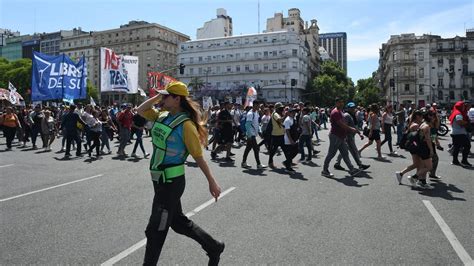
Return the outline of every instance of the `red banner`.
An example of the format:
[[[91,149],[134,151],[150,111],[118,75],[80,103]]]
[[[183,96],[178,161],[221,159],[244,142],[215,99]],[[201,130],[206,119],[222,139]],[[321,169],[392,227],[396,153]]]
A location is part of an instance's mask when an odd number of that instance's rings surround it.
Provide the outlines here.
[[[172,82],[177,80],[172,77],[168,76],[160,72],[149,72],[147,73],[148,83],[148,87],[149,97],[152,97],[156,95],[156,90],[160,90],[165,88],[168,83]]]

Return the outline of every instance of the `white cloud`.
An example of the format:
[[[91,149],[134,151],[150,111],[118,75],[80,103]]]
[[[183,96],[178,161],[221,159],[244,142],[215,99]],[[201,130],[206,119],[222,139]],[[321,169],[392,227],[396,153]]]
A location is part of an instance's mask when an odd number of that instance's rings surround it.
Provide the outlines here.
[[[378,59],[379,53],[382,43],[387,42],[391,35],[398,35],[404,33],[414,33],[418,35],[429,33],[440,36],[444,38],[454,37],[456,35],[465,36],[464,27],[468,28],[473,25],[474,9],[474,5],[469,4],[457,7],[422,17],[413,17],[413,13],[402,14],[398,20],[389,22],[370,29],[368,27],[366,32],[353,34],[348,33],[348,61],[358,61],[363,60]]]

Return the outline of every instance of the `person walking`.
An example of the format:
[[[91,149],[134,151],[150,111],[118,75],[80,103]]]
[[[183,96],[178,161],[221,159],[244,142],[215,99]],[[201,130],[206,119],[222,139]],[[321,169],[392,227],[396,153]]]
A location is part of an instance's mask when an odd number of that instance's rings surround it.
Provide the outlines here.
[[[368,136],[369,140],[359,151],[359,156],[363,150],[369,146],[375,141],[376,143],[376,148],[378,155],[377,159],[383,159],[381,152],[381,148],[380,133],[381,125],[379,117],[379,106],[376,104],[372,104],[370,108],[370,112],[368,118],[368,122],[369,132]]]
[[[128,144],[131,136],[131,129],[133,122],[133,115],[131,111],[132,107],[130,103],[125,106],[125,110],[121,111],[117,116],[117,121],[120,126],[120,142],[117,154],[121,156],[128,156],[125,152],[125,148]]]
[[[37,148],[36,142],[38,134],[40,134],[43,144],[43,148],[47,147],[47,145],[44,139],[44,136],[41,129],[42,119],[44,118],[44,114],[41,109],[41,105],[36,105],[34,109],[30,114],[29,117],[29,121],[31,125],[31,137],[33,148],[31,149],[36,150]]]
[[[251,168],[251,166],[246,163],[249,152],[252,150],[254,151],[254,154],[257,165],[257,169],[263,169],[267,167],[261,164],[259,156],[259,147],[256,138],[258,134],[259,128],[259,118],[258,105],[254,102],[251,110],[248,111],[246,115],[246,121],[245,126],[247,141],[246,147],[244,151],[243,158],[241,166],[243,168]]]
[[[453,150],[452,155],[453,155],[452,164],[455,165],[459,165],[465,167],[469,167],[473,166],[467,160],[470,152],[471,144],[468,135],[467,127],[468,127],[470,122],[468,117],[465,103],[462,101],[458,101],[454,106],[451,114],[449,120],[452,126],[452,134],[451,134],[453,146]],[[460,163],[458,159],[458,154],[462,148],[462,159]]]
[[[216,148],[211,151],[211,158],[216,159],[219,152],[224,150],[226,153],[225,161],[231,163],[235,161],[231,157],[232,153],[231,152],[232,144],[234,141],[234,133],[232,125],[233,121],[230,111],[233,105],[227,100],[224,104],[224,108],[219,113],[217,118],[217,122],[219,129],[219,144]]]
[[[282,103],[278,102],[274,105],[275,110],[271,116],[272,129],[270,147],[269,157],[268,164],[270,168],[276,168],[273,162],[273,158],[279,146],[283,149],[284,143],[284,135],[285,133],[283,125],[284,120],[283,115],[284,107]]]
[[[111,154],[112,152],[110,146],[109,139],[111,140],[113,139],[113,135],[117,130],[114,123],[113,122],[106,109],[105,109],[101,111],[101,115],[99,119],[102,125],[101,140],[100,138],[101,144],[101,149],[100,147],[101,154],[104,154],[103,150],[105,146],[108,150],[107,154]]]
[[[369,168],[371,165],[366,165],[361,162],[357,147],[355,141],[355,134],[357,133],[363,141],[364,137],[359,130],[357,126],[357,122],[355,110],[356,104],[350,101],[346,106],[346,111],[348,112],[343,113],[346,124],[350,127],[354,128],[358,131],[355,133],[351,132],[348,133],[345,140],[346,140],[347,146],[349,151],[360,169],[364,170]],[[340,164],[343,157],[341,153],[340,153],[337,158],[334,168],[338,170],[345,170]]]
[[[137,110],[140,115],[149,120],[155,122],[151,131],[154,152],[150,162],[151,177],[155,193],[153,201],[151,215],[145,233],[147,240],[144,261],[143,265],[156,265],[158,261],[167,235],[170,227],[177,233],[190,237],[199,243],[209,256],[209,265],[218,265],[221,254],[224,250],[225,244],[216,240],[183,214],[180,200],[185,188],[185,160],[190,153],[207,179],[211,195],[217,200],[221,194],[221,189],[203,157],[202,147],[207,141],[207,132],[201,119],[200,108],[199,104],[189,98],[189,93],[186,85],[181,82],[171,82],[155,96],[142,103]],[[156,103],[166,111],[160,113],[152,107]]]
[[[146,123],[146,119],[141,116],[137,113],[134,113],[132,120],[133,120],[133,124],[132,127],[136,129],[134,131],[136,136],[136,140],[134,146],[131,156],[133,157],[137,157],[136,152],[138,145],[142,151],[144,158],[149,158],[147,157],[151,154],[148,153],[147,154],[143,145],[143,136],[144,128]]]
[[[397,137],[396,146],[399,146],[401,140],[404,132],[405,130],[406,120],[407,116],[407,112],[405,108],[403,103],[401,103],[399,108],[396,113],[395,111],[397,128]]]
[[[293,163],[292,162],[293,158],[298,154],[298,146],[299,132],[298,125],[295,118],[297,112],[297,108],[289,108],[287,112],[287,116],[285,119],[283,124],[285,129],[284,142],[285,145],[282,148],[286,159],[283,163],[287,171],[292,172],[296,172],[292,167]]]
[[[47,110],[45,111],[44,112],[44,118],[41,123],[42,129],[42,133],[47,144],[47,147],[45,147],[45,151],[51,151],[51,146],[55,139],[57,132],[57,127],[55,118],[51,115],[51,111]]]
[[[354,168],[348,156],[348,149],[346,144],[345,139],[348,133],[357,133],[357,129],[353,127],[348,126],[345,121],[343,116],[342,109],[344,105],[344,101],[342,99],[336,98],[336,104],[335,108],[331,111],[330,118],[331,127],[329,135],[329,139],[330,143],[329,145],[328,152],[324,161],[323,169],[320,175],[327,177],[331,177],[335,176],[329,171],[329,166],[330,162],[337,152],[338,151],[340,152],[344,161],[349,168],[349,172],[351,176],[358,174],[361,170]]]
[[[92,155],[92,152],[95,147],[96,153],[96,157],[99,158],[100,156],[100,140],[102,133],[102,123],[99,119],[100,113],[100,111],[96,110],[93,111],[92,112],[92,121],[94,121],[89,124],[89,129],[90,139],[92,143],[93,144],[89,146],[88,153],[89,157],[93,156]]]
[[[312,122],[311,118],[309,114],[310,110],[308,107],[303,107],[302,112],[301,120],[299,124],[299,125],[301,129],[301,134],[299,138],[299,151],[301,155],[300,161],[302,161],[311,162],[312,156],[312,149],[313,151],[311,139],[313,134],[312,129]],[[307,147],[308,151],[307,158],[305,155],[304,149],[305,145]]]
[[[394,117],[393,114],[393,107],[392,105],[388,105],[382,115],[382,124],[383,122],[382,132],[385,136],[383,141],[379,145],[382,146],[386,143],[387,143],[389,148],[390,154],[392,156],[396,155],[397,153],[393,151],[392,142],[392,130]]]
[[[15,136],[17,129],[21,127],[20,122],[17,116],[13,111],[13,107],[7,107],[4,114],[0,117],[0,124],[3,128],[4,135],[6,139],[6,142],[7,146],[6,151],[11,151],[12,149],[12,143],[15,137]]]
[[[85,128],[86,124],[75,111],[76,111],[76,105],[70,105],[68,113],[64,117],[61,124],[61,128],[65,133],[66,141],[66,145],[65,158],[71,157],[70,150],[72,141],[76,142],[76,156],[80,157],[82,156],[81,151],[81,140],[77,126],[79,122]]]

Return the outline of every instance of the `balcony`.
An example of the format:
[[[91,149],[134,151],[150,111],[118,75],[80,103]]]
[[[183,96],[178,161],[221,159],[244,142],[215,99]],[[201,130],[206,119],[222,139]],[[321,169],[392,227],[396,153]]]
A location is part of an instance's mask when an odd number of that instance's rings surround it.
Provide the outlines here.
[[[474,77],[474,71],[463,71],[462,74],[463,76],[468,77]]]
[[[416,78],[415,75],[400,75],[398,78],[399,81],[416,80],[414,79]]]

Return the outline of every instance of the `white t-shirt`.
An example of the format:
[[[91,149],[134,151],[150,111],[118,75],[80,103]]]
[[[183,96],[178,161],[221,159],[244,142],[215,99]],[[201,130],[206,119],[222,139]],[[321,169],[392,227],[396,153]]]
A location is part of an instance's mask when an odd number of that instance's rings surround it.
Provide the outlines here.
[[[469,116],[470,123],[474,123],[474,107],[471,107],[468,112],[468,118]]]
[[[288,116],[284,121],[284,123],[283,123],[285,131],[284,138],[285,145],[291,145],[290,141],[288,137],[287,131],[285,130],[290,130],[290,129],[294,122],[294,119],[292,117]],[[292,140],[295,141],[297,140]]]
[[[246,115],[246,135],[249,136],[256,136],[258,135],[259,121],[259,116],[258,111],[254,112],[252,111],[254,110],[249,110]]]

